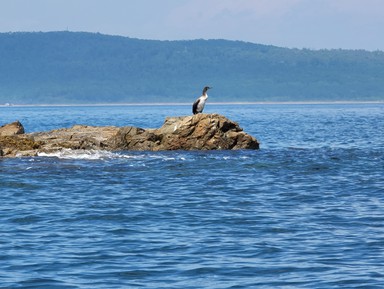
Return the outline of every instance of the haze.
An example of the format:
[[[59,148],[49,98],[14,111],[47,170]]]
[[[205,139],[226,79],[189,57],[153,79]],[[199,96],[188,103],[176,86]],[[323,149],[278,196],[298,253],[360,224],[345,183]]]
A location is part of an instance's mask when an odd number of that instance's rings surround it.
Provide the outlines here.
[[[293,48],[325,49],[338,48],[349,49],[384,50],[384,39],[382,31],[384,24],[384,1],[380,0],[216,0],[73,0],[0,0],[0,32],[33,31],[82,31],[125,36],[144,39],[174,40],[197,39],[220,39],[237,40]]]

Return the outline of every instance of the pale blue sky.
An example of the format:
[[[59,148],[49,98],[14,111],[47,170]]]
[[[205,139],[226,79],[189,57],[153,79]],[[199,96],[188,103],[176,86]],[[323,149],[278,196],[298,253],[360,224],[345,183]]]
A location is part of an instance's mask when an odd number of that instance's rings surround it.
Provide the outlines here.
[[[96,32],[145,39],[175,40],[186,39],[222,39],[239,40],[285,47],[308,48],[312,49],[333,48],[384,50],[384,0],[0,0],[0,32],[31,31],[63,31],[61,30]]]

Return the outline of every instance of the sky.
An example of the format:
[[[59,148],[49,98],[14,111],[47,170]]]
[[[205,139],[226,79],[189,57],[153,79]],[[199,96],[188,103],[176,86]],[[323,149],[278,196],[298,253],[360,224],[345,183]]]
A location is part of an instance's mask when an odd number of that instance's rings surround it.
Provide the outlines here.
[[[292,48],[325,49],[347,49],[384,50],[384,0],[0,0],[0,32],[37,31],[81,31],[124,36],[143,39],[169,40],[220,39],[236,40]]]

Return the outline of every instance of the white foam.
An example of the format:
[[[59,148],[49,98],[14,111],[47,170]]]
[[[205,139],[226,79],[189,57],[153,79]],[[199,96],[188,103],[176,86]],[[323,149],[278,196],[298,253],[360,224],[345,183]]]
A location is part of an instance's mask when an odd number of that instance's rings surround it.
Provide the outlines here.
[[[131,154],[115,152],[100,150],[82,150],[62,149],[62,150],[54,152],[47,153],[43,152],[39,152],[38,155],[40,157],[49,157],[62,159],[75,160],[122,160],[131,159],[141,161],[141,160],[156,159],[163,161],[183,161],[183,162],[196,160],[196,157],[191,155],[185,155],[178,153],[173,154],[149,153],[140,153],[136,152]],[[209,154],[202,157],[205,159],[214,159],[227,161],[233,159],[237,160],[239,156],[235,156]],[[240,156],[240,158],[243,159],[248,159],[248,156]]]
[[[119,154],[107,151],[93,150],[78,150],[64,149],[59,151],[50,153],[46,153],[42,152],[38,153],[38,156],[45,157],[54,157],[62,159],[68,159],[89,160],[112,159],[121,158],[130,158],[130,156],[123,155],[119,155]]]

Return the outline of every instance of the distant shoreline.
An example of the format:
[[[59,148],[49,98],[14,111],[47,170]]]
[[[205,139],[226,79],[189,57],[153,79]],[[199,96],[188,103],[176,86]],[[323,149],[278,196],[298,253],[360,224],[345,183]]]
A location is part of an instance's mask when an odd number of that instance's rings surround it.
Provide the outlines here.
[[[384,104],[384,100],[382,101],[285,101],[287,102],[282,101],[248,102],[211,102],[208,104],[215,105],[313,105],[336,104]],[[175,103],[169,102],[171,103],[107,103],[73,104],[0,104],[0,107],[81,107],[92,106],[96,107],[99,106],[188,106],[192,103]]]

